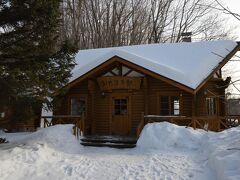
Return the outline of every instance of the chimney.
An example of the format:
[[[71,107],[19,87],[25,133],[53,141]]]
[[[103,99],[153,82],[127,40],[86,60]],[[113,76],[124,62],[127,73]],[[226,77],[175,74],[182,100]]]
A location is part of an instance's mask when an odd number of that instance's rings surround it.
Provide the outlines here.
[[[182,34],[181,32],[182,42],[191,42],[191,40],[192,32],[183,32]]]

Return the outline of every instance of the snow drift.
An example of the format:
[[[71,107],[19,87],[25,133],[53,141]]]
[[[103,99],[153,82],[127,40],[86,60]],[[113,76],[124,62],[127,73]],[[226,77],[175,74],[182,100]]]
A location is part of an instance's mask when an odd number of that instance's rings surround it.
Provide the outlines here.
[[[181,149],[188,150],[196,150],[200,148],[204,142],[203,140],[206,135],[206,133],[202,130],[194,130],[191,128],[187,128],[164,122],[160,123],[155,123],[147,124],[144,128],[137,143],[137,147],[146,149],[167,150]]]
[[[194,151],[198,150],[204,152],[207,158],[207,162],[212,170],[216,172],[217,180],[240,180],[240,127],[232,128],[219,133],[212,132],[208,132],[201,130],[194,130],[190,128],[181,127],[176,125],[165,122],[161,123],[155,123],[147,124],[144,128],[137,143],[138,148],[147,150],[162,151],[178,151],[178,152],[182,150],[187,151]]]
[[[80,147],[79,142],[72,133],[72,129],[73,125],[56,125],[47,128],[43,128],[38,130],[38,131],[31,133],[9,133],[11,134],[6,133],[2,133],[1,137],[5,137],[10,143],[11,144],[23,144],[29,146],[39,144],[47,146],[50,148],[63,152],[68,153],[79,153],[80,151]]]
[[[209,133],[209,137],[208,146],[205,148],[208,149],[209,163],[212,168],[214,168],[217,174],[217,179],[222,180],[239,180],[240,178],[240,127],[235,127],[237,128],[233,128],[217,133]]]
[[[8,133],[0,132],[0,136],[7,139],[10,143],[0,144],[0,175],[1,179],[20,179],[24,180],[33,179],[96,179],[100,177],[103,179],[168,179],[172,180],[179,179],[190,179],[199,180],[203,179],[210,180],[240,180],[240,127],[230,129],[219,133],[207,132],[190,128],[181,127],[165,122],[163,123],[152,123],[145,126],[138,141],[136,149],[120,149],[85,147],[81,146],[78,140],[72,134],[72,125],[58,125],[39,130],[33,133]]]

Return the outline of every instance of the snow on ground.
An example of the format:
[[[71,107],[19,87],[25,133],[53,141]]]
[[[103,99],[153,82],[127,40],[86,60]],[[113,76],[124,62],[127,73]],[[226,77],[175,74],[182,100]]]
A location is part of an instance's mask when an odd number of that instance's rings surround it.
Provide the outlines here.
[[[58,125],[44,129],[41,129],[33,133],[19,133],[7,134],[0,131],[0,137],[5,137],[10,143],[0,145],[0,179],[6,179],[10,180],[20,179],[24,180],[33,179],[102,179],[118,179],[122,180],[127,179],[162,179],[167,180],[190,179],[198,180],[202,179],[206,180],[223,179],[240,179],[240,127],[231,129],[220,133],[206,132],[199,130],[188,129],[167,123],[154,123],[146,125],[137,144],[137,147],[132,149],[118,149],[98,147],[84,147],[80,145],[78,140],[72,135],[72,125]]]

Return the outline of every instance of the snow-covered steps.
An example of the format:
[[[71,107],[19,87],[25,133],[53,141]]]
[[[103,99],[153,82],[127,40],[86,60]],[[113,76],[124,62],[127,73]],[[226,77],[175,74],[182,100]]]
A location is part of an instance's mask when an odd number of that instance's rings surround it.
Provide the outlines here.
[[[132,148],[136,147],[137,138],[128,137],[124,137],[108,136],[86,136],[82,138],[81,139],[81,144],[85,146],[105,147],[122,148]]]

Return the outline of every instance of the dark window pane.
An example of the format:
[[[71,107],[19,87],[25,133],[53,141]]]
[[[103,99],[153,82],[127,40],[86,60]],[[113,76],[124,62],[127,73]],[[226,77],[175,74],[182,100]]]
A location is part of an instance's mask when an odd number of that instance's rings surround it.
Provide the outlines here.
[[[126,115],[127,113],[127,108],[123,109],[121,109],[121,115]]]
[[[127,106],[127,99],[115,99],[114,102],[114,115],[124,115],[128,113]]]
[[[164,103],[168,103],[169,99],[169,97],[167,96],[161,96],[161,102]]]
[[[120,109],[115,109],[114,112],[115,115],[120,115]]]
[[[127,103],[127,99],[121,99],[121,103],[122,105],[126,105]]]
[[[116,103],[115,108],[116,109],[120,110],[120,105],[117,105]]]
[[[85,98],[73,97],[73,99],[72,97],[70,101],[71,107],[71,115],[82,115],[82,113],[86,111],[86,102]]]
[[[77,102],[77,98],[71,98],[71,103],[70,101],[71,105],[71,115],[79,115],[78,107]]]
[[[169,115],[169,110],[167,109],[161,109],[161,113],[160,111],[161,115]]]
[[[119,106],[120,102],[120,99],[115,99],[114,101],[115,105],[118,104]]]
[[[160,109],[161,107],[160,111],[160,115],[169,115],[169,97],[167,96],[161,96],[160,101]]]
[[[80,107],[80,112],[82,113],[86,111],[86,101],[82,99],[79,100],[79,107],[80,105],[79,109]]]
[[[180,113],[180,101],[178,96],[161,96],[160,99],[160,115],[179,115]]]
[[[169,103],[167,103],[161,102],[161,109],[169,109]]]

